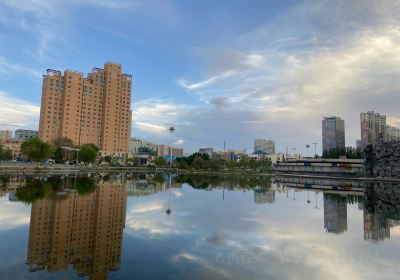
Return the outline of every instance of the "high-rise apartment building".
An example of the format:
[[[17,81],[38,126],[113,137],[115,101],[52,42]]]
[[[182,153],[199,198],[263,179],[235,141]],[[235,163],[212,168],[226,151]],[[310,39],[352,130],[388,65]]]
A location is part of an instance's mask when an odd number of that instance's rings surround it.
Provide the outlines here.
[[[276,154],[275,153],[275,142],[272,140],[259,139],[255,139],[254,144],[254,152],[262,151],[268,155]]]
[[[130,138],[132,114],[131,109],[131,96],[132,76],[123,73],[121,65],[107,62],[103,69],[95,68],[85,78],[81,72],[66,70],[62,75],[61,71],[49,69],[43,77],[42,95],[39,130],[39,136],[42,140],[51,142],[60,137],[68,137],[77,145],[88,143],[95,143],[103,154],[124,155],[128,154],[128,145]]]
[[[360,113],[361,135],[361,142],[363,146],[370,144],[377,144],[379,137],[383,137],[383,140],[386,136],[386,115],[381,115],[373,111],[369,111],[366,113]]]
[[[337,148],[345,148],[345,121],[338,117],[335,116],[331,117],[325,117],[322,121],[322,144],[323,150],[327,150]]]
[[[389,126],[387,126],[386,139],[386,140],[390,142],[393,141],[400,141],[400,129],[395,127]]]

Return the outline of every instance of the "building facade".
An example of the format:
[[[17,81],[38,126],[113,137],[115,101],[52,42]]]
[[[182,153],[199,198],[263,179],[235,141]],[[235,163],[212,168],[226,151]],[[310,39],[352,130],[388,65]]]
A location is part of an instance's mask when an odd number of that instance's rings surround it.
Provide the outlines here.
[[[157,146],[157,156],[162,157],[169,157],[171,154],[171,147],[167,145],[163,144]],[[172,157],[175,158],[179,157],[183,157],[183,148],[172,148]]]
[[[387,126],[386,135],[386,140],[390,142],[396,141],[400,141],[400,129],[395,127],[389,126]]]
[[[103,155],[128,155],[128,144],[130,140],[132,115],[131,106],[131,96],[132,76],[123,73],[121,65],[108,62],[104,64],[104,69],[95,68],[85,77],[82,73],[71,70],[62,71],[48,69],[47,74],[43,76],[42,94],[39,129],[39,138],[50,143],[60,137],[68,137],[77,145],[92,143],[98,146]]]
[[[364,148],[368,144],[377,144],[379,137],[386,138],[386,115],[382,115],[373,111],[369,111],[366,113],[360,113],[361,135],[361,143]]]
[[[275,142],[272,140],[259,139],[255,139],[254,144],[254,152],[260,151],[264,152],[268,155],[276,154],[275,153]]]
[[[323,150],[336,149],[345,149],[345,121],[338,117],[334,116],[332,117],[325,117],[322,121],[322,142]]]
[[[21,150],[21,148],[22,140],[16,139],[11,139],[9,140],[8,140],[2,144],[4,149],[6,150],[10,150],[12,155],[12,158],[15,159],[22,158],[23,156]]]
[[[19,129],[15,131],[15,138],[21,140],[28,140],[34,138],[38,138],[39,134],[39,132],[34,130],[29,130]]]
[[[129,148],[129,154],[130,156],[141,155],[145,154],[148,155],[156,155],[157,151],[158,145],[154,143],[135,138],[130,139]]]
[[[0,144],[1,144],[11,139],[12,137],[12,131],[6,130],[0,130]]]

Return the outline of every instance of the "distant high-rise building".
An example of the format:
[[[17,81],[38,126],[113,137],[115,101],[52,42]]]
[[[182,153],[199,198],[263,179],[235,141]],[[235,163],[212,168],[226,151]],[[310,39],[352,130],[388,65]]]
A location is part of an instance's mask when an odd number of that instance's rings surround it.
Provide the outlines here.
[[[38,138],[38,131],[33,130],[29,130],[19,129],[15,131],[15,138],[21,140],[28,140],[34,138]]]
[[[42,95],[39,130],[39,136],[42,140],[51,142],[60,137],[68,137],[77,145],[88,143],[95,143],[103,154],[124,155],[128,154],[128,144],[130,140],[132,115],[131,108],[131,96],[132,76],[123,73],[121,65],[107,62],[103,69],[95,68],[85,78],[81,72],[66,70],[62,75],[61,71],[49,69],[43,77]]]
[[[12,137],[12,131],[6,130],[0,130],[0,144],[5,142],[11,139]]]
[[[328,232],[338,233],[342,233],[347,230],[347,198],[339,195],[330,194],[328,193],[324,193],[324,226]]]
[[[327,150],[337,148],[345,148],[345,121],[338,117],[335,116],[331,117],[325,117],[322,121],[322,142],[323,150]]]
[[[386,138],[386,115],[381,115],[373,111],[369,111],[366,113],[360,113],[361,135],[361,142],[363,146],[370,144],[377,144],[379,137]]]
[[[259,139],[255,139],[254,142],[254,152],[256,152],[261,151],[266,153],[266,155],[270,155],[275,154],[275,142],[272,140]]]
[[[199,153],[204,154],[210,155],[208,156],[212,159],[213,158],[214,150],[213,148],[200,148],[199,151]]]
[[[400,141],[400,129],[395,127],[389,126],[387,126],[386,139],[386,140],[391,142],[392,141]]]

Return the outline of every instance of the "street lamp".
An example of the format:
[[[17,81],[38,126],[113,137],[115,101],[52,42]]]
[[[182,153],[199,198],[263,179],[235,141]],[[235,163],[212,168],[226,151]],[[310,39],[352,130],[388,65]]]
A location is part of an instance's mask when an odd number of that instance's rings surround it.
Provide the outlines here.
[[[308,144],[306,145],[307,153],[307,158],[309,155],[309,151],[310,145]]]
[[[175,130],[175,128],[171,126],[169,129],[171,137],[170,152],[170,160],[169,164],[171,168],[172,166],[172,137],[173,133]]]
[[[316,142],[315,142],[312,144],[316,147],[315,148],[314,158],[316,158],[317,154],[316,149],[318,143]]]

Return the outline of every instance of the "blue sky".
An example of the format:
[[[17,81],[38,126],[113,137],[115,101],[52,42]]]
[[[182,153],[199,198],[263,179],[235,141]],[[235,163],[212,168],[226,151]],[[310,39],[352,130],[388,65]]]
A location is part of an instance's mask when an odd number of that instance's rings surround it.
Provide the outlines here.
[[[94,67],[101,67],[106,60],[121,63],[125,72],[134,75],[133,96],[133,136],[161,143],[169,143],[168,127],[173,124],[177,129],[174,139],[190,153],[199,147],[211,146],[221,150],[225,139],[229,149],[247,148],[251,150],[254,138],[273,138],[282,152],[286,146],[304,153],[306,143],[321,142],[321,120],[324,115],[338,115],[345,119],[347,145],[354,145],[359,136],[359,112],[373,110],[387,114],[390,124],[400,126],[399,98],[400,51],[399,2],[394,0],[368,1],[182,1],[152,0],[146,1],[62,0],[0,0],[0,128],[38,128],[38,121],[41,91],[41,76],[47,68],[72,69],[87,73]]]

